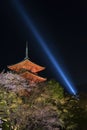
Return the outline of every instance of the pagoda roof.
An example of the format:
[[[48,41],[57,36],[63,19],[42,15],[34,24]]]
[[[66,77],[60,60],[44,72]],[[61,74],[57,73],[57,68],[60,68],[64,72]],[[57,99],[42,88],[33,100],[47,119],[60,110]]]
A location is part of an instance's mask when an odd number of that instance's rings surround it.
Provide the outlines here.
[[[33,82],[38,83],[43,82],[47,80],[46,78],[43,78],[37,75],[34,75],[34,74],[27,71],[25,72],[20,74],[20,76],[21,76],[30,81],[31,82]]]
[[[18,72],[22,69],[28,70],[29,71],[33,73],[36,73],[45,69],[45,67],[40,66],[32,62],[28,59],[24,59],[24,60],[18,63],[13,65],[9,65],[8,68],[14,71]]]

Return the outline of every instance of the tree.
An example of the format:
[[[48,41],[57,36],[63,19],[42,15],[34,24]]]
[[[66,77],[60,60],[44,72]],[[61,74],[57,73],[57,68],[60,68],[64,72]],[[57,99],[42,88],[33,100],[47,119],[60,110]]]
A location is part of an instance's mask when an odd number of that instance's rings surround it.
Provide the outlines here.
[[[22,110],[21,116],[22,116],[24,109],[25,111],[24,104],[24,103],[22,99],[23,96],[29,96],[31,90],[26,80],[19,76],[20,75],[9,73],[10,72],[6,73],[1,73],[0,76],[0,116],[3,122],[5,128],[7,125],[7,128],[11,127],[11,128],[16,130],[16,129],[20,128],[20,125],[21,127],[24,120],[22,121],[19,115],[21,110]]]
[[[39,84],[34,87],[30,88],[30,86],[25,79],[16,74],[9,73],[5,73],[0,75],[0,116],[4,123],[3,122],[3,126],[5,129],[22,130],[30,130],[28,129],[37,130],[59,130],[64,128],[66,130],[84,130],[87,120],[87,108],[84,104],[84,107],[83,108],[80,104],[80,100],[75,99],[72,95],[66,94],[68,95],[65,95],[63,87],[57,82],[53,80],[49,81],[48,82]]]

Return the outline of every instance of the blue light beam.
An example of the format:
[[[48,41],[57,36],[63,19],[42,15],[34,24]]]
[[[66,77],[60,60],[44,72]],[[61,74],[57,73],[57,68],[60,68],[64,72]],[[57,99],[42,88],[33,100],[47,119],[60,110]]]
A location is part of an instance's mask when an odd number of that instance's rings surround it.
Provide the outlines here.
[[[57,76],[59,74],[63,82],[64,86],[66,86],[66,87],[70,93],[76,95],[77,93],[75,88],[73,84],[69,78],[65,73],[61,66],[60,67],[59,63],[54,56],[51,51],[48,47],[46,43],[45,43],[43,39],[38,32],[32,23],[32,22],[29,17],[29,14],[28,16],[24,8],[18,0],[13,0],[13,4],[16,8],[19,13],[19,14],[21,17],[27,28],[32,31],[33,34],[36,39],[40,45],[44,50],[49,59],[56,70]]]

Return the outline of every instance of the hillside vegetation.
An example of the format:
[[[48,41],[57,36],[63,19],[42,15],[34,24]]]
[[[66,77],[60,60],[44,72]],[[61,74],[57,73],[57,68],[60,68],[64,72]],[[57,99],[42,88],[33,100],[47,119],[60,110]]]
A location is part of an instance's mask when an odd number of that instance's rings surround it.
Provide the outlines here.
[[[66,93],[59,83],[53,80],[48,81],[48,82],[32,86],[31,84],[27,84],[29,83],[24,79],[18,75],[7,72],[8,73],[1,73],[0,76],[0,118],[2,122],[2,124],[3,130],[63,130],[87,130],[84,128],[87,128],[87,106],[86,104],[83,106],[80,105],[80,100],[75,99],[73,96]]]

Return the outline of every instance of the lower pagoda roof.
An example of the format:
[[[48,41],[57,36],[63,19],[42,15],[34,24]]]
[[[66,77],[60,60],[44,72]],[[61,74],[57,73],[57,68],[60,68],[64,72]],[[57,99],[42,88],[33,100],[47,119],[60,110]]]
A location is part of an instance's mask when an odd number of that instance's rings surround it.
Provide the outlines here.
[[[25,79],[30,81],[31,82],[38,83],[43,82],[47,80],[46,78],[43,78],[39,76],[34,74],[27,71],[25,72],[20,74],[20,76],[24,77]]]

